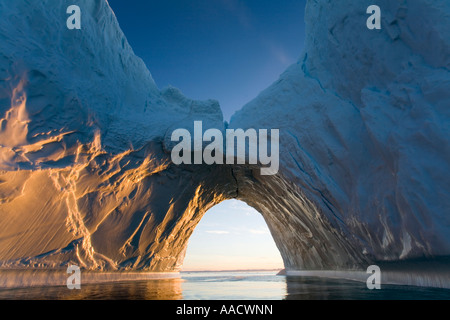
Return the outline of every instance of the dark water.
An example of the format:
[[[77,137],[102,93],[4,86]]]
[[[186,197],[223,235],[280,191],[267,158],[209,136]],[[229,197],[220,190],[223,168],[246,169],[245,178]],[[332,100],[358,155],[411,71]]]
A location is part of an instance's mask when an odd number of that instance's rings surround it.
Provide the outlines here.
[[[417,299],[450,300],[450,289],[442,289],[426,288],[410,286],[382,285],[381,290],[368,290],[365,283],[345,280],[329,279],[314,277],[294,277],[277,276],[275,272],[195,272],[191,273],[182,273],[181,279],[134,281],[82,285],[81,290],[70,290],[64,286],[6,289],[0,289],[0,300],[12,299],[55,300],[77,299],[102,300],[121,300],[125,299],[142,300],[281,300],[341,299],[362,300],[408,300]]]

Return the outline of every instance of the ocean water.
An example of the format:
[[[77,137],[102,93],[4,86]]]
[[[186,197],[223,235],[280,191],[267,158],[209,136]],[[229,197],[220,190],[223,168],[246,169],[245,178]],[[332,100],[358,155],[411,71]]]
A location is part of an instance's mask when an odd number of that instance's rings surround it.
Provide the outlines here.
[[[336,300],[342,299],[349,300],[444,300],[450,300],[450,289],[443,289],[393,285],[382,285],[381,290],[368,290],[365,283],[346,280],[321,278],[317,277],[288,277],[276,275],[275,271],[265,272],[181,272],[181,278],[158,280],[132,281],[114,282],[82,285],[81,290],[70,290],[65,286],[36,287],[26,288],[0,289],[0,300],[8,300],[12,299],[27,300],[135,300],[255,300]]]

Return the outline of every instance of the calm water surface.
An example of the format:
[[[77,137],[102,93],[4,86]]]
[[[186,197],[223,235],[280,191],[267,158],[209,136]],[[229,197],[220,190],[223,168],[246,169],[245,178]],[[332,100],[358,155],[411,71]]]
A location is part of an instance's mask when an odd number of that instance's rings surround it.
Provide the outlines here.
[[[404,286],[384,285],[381,290],[369,290],[364,283],[352,281],[311,277],[294,278],[276,275],[276,272],[190,272],[182,273],[181,279],[134,281],[82,285],[81,290],[69,290],[64,286],[6,289],[0,290],[0,299],[30,299],[47,300],[62,299],[121,300],[125,299],[142,300],[258,300],[272,300],[295,299],[300,300],[323,299],[361,299],[365,300],[384,299],[450,299],[450,290]]]

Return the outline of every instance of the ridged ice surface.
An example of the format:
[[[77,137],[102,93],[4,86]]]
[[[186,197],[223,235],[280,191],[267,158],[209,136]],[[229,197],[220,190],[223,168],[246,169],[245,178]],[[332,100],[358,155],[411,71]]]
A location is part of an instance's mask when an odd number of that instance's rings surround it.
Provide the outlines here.
[[[67,1],[0,1],[0,263],[3,268],[55,268],[74,263],[86,268],[99,270],[132,269],[155,271],[179,270],[190,235],[206,211],[225,199],[238,198],[256,208],[265,218],[288,270],[313,269],[345,270],[362,268],[379,261],[394,261],[450,255],[450,108],[450,2],[430,0],[377,1],[382,10],[382,30],[367,30],[366,25],[368,1],[308,1],[306,13],[307,39],[301,58],[274,83],[232,117],[229,128],[280,129],[280,172],[274,176],[261,176],[258,169],[243,165],[207,165],[176,166],[171,161],[169,135],[176,128],[192,128],[194,120],[203,120],[203,128],[225,128],[219,104],[215,101],[193,101],[174,88],[159,90],[141,59],[135,56],[106,1],[79,0],[83,15],[82,30],[68,30],[65,25]]]

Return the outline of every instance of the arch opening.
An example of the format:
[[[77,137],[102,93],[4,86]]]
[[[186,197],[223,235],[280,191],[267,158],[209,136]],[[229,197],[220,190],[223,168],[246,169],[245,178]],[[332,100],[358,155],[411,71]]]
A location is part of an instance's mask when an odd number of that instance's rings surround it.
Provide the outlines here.
[[[221,271],[244,270],[276,270],[284,268],[282,257],[264,219],[260,213],[240,200],[233,199],[224,201],[208,210],[190,237],[181,271]]]

